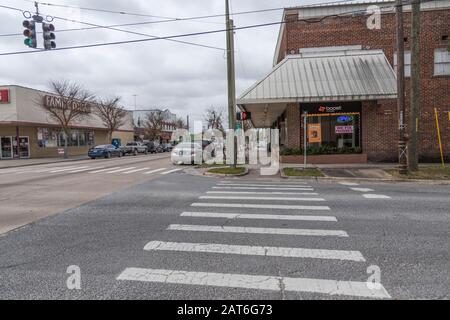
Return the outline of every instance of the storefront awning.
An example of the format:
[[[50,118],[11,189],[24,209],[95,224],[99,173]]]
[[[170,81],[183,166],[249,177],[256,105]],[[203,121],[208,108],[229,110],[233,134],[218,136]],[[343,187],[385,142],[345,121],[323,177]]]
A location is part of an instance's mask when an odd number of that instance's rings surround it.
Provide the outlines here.
[[[243,93],[236,103],[254,114],[262,126],[270,125],[268,121],[274,121],[283,111],[282,105],[288,103],[322,102],[329,101],[355,101],[389,99],[397,98],[395,73],[382,50],[352,50],[346,51],[311,53],[306,53],[298,55],[289,55],[281,62],[265,77]],[[268,119],[269,114],[274,115],[275,119]],[[262,120],[262,112],[267,116]],[[271,110],[272,105],[276,110]]]

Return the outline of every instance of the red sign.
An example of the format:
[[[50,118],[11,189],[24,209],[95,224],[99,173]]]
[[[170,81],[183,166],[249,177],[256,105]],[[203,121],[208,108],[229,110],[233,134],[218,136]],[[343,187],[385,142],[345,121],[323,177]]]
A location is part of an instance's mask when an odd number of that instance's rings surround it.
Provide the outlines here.
[[[9,90],[7,89],[3,89],[1,90],[0,91],[0,103],[5,104],[10,102],[9,97],[10,97]]]

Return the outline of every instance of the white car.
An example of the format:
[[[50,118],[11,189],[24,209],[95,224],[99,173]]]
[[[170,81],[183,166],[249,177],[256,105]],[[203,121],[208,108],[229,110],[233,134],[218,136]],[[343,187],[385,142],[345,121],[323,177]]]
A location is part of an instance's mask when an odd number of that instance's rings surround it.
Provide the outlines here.
[[[202,146],[198,143],[192,143],[184,142],[177,145],[172,151],[171,155],[171,159],[172,163],[177,164],[201,164],[202,162],[203,151]]]

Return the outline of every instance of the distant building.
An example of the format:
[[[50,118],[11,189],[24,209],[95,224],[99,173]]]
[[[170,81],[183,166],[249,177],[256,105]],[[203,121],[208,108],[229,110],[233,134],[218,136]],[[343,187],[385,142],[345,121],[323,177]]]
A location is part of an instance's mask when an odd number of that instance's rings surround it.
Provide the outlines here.
[[[160,138],[160,142],[170,142],[172,134],[177,128],[177,115],[173,113],[168,109],[164,110],[156,109],[147,109],[145,110],[137,110],[133,112],[133,117],[135,129],[135,140],[142,140],[146,139],[145,129],[147,125],[148,118],[150,114],[158,112],[162,112],[164,121],[163,124],[163,131]]]
[[[50,118],[44,109],[36,102],[43,97],[50,97],[49,102],[56,94],[15,85],[0,85],[0,159],[56,157],[60,155],[60,150],[64,147],[66,137],[67,142],[69,155],[87,155],[88,150],[95,145],[112,143],[108,138],[108,129],[91,108],[86,108],[86,116],[72,124],[70,128],[70,133],[67,137],[62,131],[59,123]],[[132,113],[128,111],[123,125],[112,134],[112,139],[119,140],[123,145],[134,140],[133,132]]]

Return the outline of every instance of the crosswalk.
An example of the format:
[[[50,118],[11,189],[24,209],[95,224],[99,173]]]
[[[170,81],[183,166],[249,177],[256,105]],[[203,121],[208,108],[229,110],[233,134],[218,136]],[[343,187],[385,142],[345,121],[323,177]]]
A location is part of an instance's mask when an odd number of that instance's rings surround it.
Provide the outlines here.
[[[69,166],[49,166],[30,169],[31,168],[22,168],[6,169],[0,170],[0,176],[5,175],[35,175],[33,174],[42,175],[74,174],[79,174],[86,173],[90,174],[107,175],[149,175],[153,174],[166,175],[172,174],[181,171],[183,168],[165,167],[161,168],[143,167],[134,166],[124,167],[119,166],[113,167],[81,165],[71,165]]]
[[[176,238],[178,234],[189,234],[188,239],[196,239],[195,234],[202,242],[188,241],[164,241],[160,239],[149,239],[143,250],[150,255],[160,252],[171,252],[175,254],[187,253],[192,257],[210,254],[236,257],[237,260],[246,257],[259,257],[265,259],[276,257],[283,259],[313,259],[319,261],[339,261],[358,264],[367,263],[361,252],[353,250],[342,250],[339,242],[352,237],[346,231],[332,226],[338,222],[330,206],[325,205],[327,200],[312,186],[304,183],[264,182],[263,181],[239,182],[235,180],[219,181],[195,201],[189,205],[189,209],[179,213],[181,217],[193,223],[175,224],[168,225],[165,231],[170,236]],[[141,266],[128,266],[117,277],[118,281],[132,281],[189,286],[227,288],[298,293],[308,293],[382,299],[387,299],[391,297],[382,285],[359,281],[332,279],[326,276],[315,278],[283,276],[282,274],[251,274],[240,272],[238,264],[232,272],[212,272],[205,270],[191,270],[187,267],[183,268],[173,268],[168,257],[169,265],[164,269]],[[336,248],[328,248],[296,246],[281,246],[259,245],[256,240],[262,237],[288,237],[298,244],[304,243],[303,239],[315,239],[328,244],[335,243]],[[249,244],[217,243],[219,234],[236,235],[245,235]],[[284,222],[306,223],[304,228],[288,227],[277,227],[273,224]],[[233,221],[232,225],[216,223],[223,220]],[[324,227],[308,227],[307,223],[319,224]],[[198,218],[203,218],[206,224],[197,224]]]

